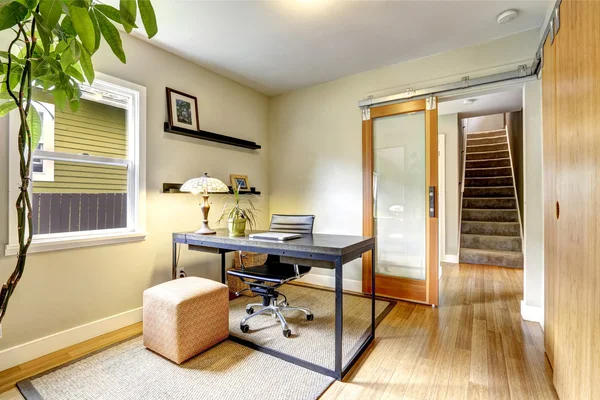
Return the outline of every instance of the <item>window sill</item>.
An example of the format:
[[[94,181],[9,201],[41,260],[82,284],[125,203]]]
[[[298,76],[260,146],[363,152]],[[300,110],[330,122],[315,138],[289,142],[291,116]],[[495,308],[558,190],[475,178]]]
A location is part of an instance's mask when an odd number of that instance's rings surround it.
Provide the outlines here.
[[[85,236],[36,239],[34,238],[28,250],[28,254],[35,253],[70,249],[77,248],[96,246],[115,244],[142,241],[146,239],[147,233],[143,232],[126,232],[122,233],[98,234]],[[19,248],[18,244],[9,244],[5,246],[5,256],[12,256],[17,254]]]

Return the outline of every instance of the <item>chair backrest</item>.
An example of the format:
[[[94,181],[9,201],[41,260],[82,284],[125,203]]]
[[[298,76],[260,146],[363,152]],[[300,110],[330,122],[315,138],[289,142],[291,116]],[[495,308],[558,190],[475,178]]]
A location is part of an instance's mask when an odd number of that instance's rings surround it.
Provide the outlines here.
[[[273,214],[272,216],[269,230],[275,232],[284,232],[304,234],[312,234],[315,216],[313,215],[295,215]]]

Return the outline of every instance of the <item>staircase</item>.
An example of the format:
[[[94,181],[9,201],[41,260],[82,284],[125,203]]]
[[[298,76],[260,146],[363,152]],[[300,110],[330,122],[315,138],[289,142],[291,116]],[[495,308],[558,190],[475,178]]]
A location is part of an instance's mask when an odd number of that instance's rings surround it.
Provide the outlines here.
[[[467,134],[467,140],[465,164],[465,181],[462,201],[460,253],[460,263],[485,264],[519,268],[523,267],[522,243],[519,216],[506,130],[471,133]]]

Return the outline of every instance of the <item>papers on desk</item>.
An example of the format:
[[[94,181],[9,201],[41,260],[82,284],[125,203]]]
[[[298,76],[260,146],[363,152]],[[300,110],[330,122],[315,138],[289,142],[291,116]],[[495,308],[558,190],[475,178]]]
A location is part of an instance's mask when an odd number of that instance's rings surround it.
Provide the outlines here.
[[[248,235],[250,239],[264,240],[277,241],[286,241],[296,239],[302,236],[299,234],[279,232],[264,232],[262,233],[257,233]]]

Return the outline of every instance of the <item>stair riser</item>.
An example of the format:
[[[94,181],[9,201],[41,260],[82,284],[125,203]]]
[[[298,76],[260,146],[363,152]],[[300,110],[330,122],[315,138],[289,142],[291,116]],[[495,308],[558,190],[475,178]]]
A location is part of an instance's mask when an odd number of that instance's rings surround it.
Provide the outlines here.
[[[472,160],[484,160],[502,158],[506,158],[510,157],[508,151],[499,151],[498,152],[494,152],[472,153],[467,153],[466,159],[467,161]]]
[[[465,187],[463,197],[476,197],[480,198],[491,197],[514,197],[514,189],[511,187],[507,188],[503,188],[489,187],[481,188]]]
[[[507,143],[507,140],[505,136],[501,136],[503,137],[493,137],[481,139],[468,139],[467,142],[467,146],[476,145],[498,144],[499,143]]]
[[[502,160],[497,160],[475,161],[468,161],[467,159],[466,165],[466,169],[478,168],[482,168],[505,167],[510,167],[510,160],[508,159],[504,159]]]
[[[465,186],[468,187],[488,186],[492,187],[499,186],[513,186],[513,181],[512,177],[503,177],[501,178],[466,178],[465,182]]]
[[[493,254],[485,255],[487,254],[479,254],[475,255],[461,252],[460,257],[460,263],[479,264],[501,266],[517,268],[523,268],[523,257],[522,253],[516,253],[515,255],[507,256],[505,255],[501,256]]]
[[[467,153],[479,152],[492,151],[498,151],[503,150],[508,151],[508,145],[506,144],[500,144],[482,145],[472,146],[469,142],[467,145]]]
[[[465,170],[465,178],[476,177],[481,177],[504,176],[511,176],[512,172],[510,167],[506,167],[504,168],[500,168],[478,169],[469,169]]]
[[[497,130],[499,131],[494,131],[478,133],[468,133],[467,138],[468,139],[477,139],[493,137],[502,136],[506,136],[506,134],[505,130]]]
[[[473,198],[471,199],[463,199],[463,208],[489,209],[516,209],[516,199],[486,198]]]
[[[520,232],[519,223],[498,224],[494,224],[485,222],[463,221],[461,223],[461,233],[468,234],[488,235],[505,236],[519,236]]]
[[[486,209],[482,210],[466,209],[462,209],[462,221],[476,221],[480,222],[484,221],[491,222],[518,222],[518,214],[516,210],[502,210]]]
[[[507,236],[500,237],[481,235],[461,235],[461,248],[484,249],[521,252],[522,251],[521,238],[517,236],[513,237]]]

